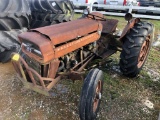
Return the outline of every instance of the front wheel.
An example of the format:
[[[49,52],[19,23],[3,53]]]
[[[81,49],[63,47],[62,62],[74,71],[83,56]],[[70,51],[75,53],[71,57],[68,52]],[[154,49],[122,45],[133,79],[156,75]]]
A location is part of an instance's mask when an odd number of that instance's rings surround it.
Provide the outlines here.
[[[123,74],[128,77],[136,77],[139,73],[143,66],[146,60],[149,53],[150,48],[151,44],[151,41],[153,29],[153,25],[147,22],[137,22],[134,27],[130,29],[130,30],[123,39],[123,44],[122,51],[120,57],[120,68]]]
[[[97,113],[99,109],[101,99],[103,83],[103,72],[101,70],[97,69],[94,69],[90,71],[85,79],[82,89],[81,95],[80,98],[80,102],[79,111],[80,119],[83,120],[92,120],[96,119]]]

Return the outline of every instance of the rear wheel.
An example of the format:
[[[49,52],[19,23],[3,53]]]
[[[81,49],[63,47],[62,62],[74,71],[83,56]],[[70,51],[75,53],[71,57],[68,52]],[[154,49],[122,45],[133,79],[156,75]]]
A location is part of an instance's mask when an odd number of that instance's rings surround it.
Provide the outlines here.
[[[1,0],[0,5],[0,30],[7,31],[11,30],[12,29],[20,29],[25,28],[23,27],[29,28],[30,20],[30,15],[31,13],[29,5],[27,0]]]
[[[99,109],[101,99],[103,84],[103,72],[101,70],[97,69],[94,69],[90,71],[87,76],[85,80],[83,85],[81,94],[80,99],[79,113],[80,117],[81,120],[92,120],[96,119],[97,114]]]
[[[25,28],[21,30],[4,31],[0,31],[0,62],[3,62],[4,63],[9,61],[10,60],[10,56],[12,52],[18,52],[20,47],[19,41],[18,40],[18,36],[17,38],[18,34],[19,34],[23,32],[25,32],[28,30]]]
[[[27,31],[27,29],[25,29],[30,27],[30,21],[31,13],[29,5],[28,0],[0,0],[0,62],[6,62],[10,60],[10,56],[12,52],[18,52],[20,47],[20,44],[19,44],[17,35],[23,32]]]
[[[53,24],[55,24],[63,22],[67,22],[73,19],[74,13],[74,7],[72,2],[68,0],[58,0],[60,1],[54,0],[49,0],[51,1],[45,0],[31,0],[30,2],[31,6],[32,16],[31,28],[36,28],[46,26]]]
[[[138,24],[137,22],[133,28],[131,28],[130,32],[126,34],[126,35],[123,39],[123,49],[120,56],[120,68],[123,74],[128,77],[136,77],[139,73],[143,66],[146,60],[149,53],[149,52],[151,45],[151,40],[153,28],[153,25],[147,22],[139,22]]]

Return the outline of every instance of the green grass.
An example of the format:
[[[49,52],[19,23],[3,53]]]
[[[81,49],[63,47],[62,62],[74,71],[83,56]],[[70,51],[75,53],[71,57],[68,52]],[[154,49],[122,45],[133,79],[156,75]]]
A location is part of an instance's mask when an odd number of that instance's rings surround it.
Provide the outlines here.
[[[159,64],[160,54],[159,50],[153,49],[151,49],[149,57],[149,61],[152,62],[157,63],[157,66],[160,66]]]

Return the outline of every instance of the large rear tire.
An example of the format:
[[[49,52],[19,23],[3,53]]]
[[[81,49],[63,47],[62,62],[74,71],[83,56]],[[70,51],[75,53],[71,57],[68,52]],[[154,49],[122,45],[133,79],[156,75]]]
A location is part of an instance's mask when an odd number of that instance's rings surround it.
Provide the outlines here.
[[[19,45],[18,36],[17,38],[18,34],[19,34],[23,32],[25,32],[28,30],[25,28],[21,29],[23,30],[19,30],[5,31],[0,31],[0,62],[3,62],[4,63],[9,61],[10,60],[10,56],[12,52],[18,52],[20,48],[20,43]]]
[[[122,51],[120,55],[120,69],[125,76],[130,77],[136,77],[139,73],[143,66],[146,60],[149,53],[149,52],[151,45],[151,41],[153,29],[153,25],[147,22],[138,22],[140,23],[136,23],[134,27],[130,30],[123,39],[123,44]]]
[[[81,95],[80,98],[79,115],[81,120],[92,120],[96,119],[97,113],[98,113],[100,104],[102,91],[103,85],[103,72],[101,70],[97,69],[94,69],[90,71],[85,79],[82,89]]]
[[[30,28],[30,21],[31,13],[29,4],[28,0],[0,0],[0,62],[6,62],[10,60],[10,56],[12,52],[18,52],[20,47],[20,45],[18,41],[18,34],[22,33],[23,32],[27,31],[27,28]]]
[[[1,0],[0,3],[0,30],[6,31],[10,31],[12,29],[21,29],[25,27],[25,28],[29,28],[30,20],[30,15],[31,13],[28,1],[26,0]]]
[[[73,19],[74,13],[74,7],[72,2],[68,0],[58,0],[60,1],[54,0],[31,0],[30,2],[31,6],[32,16],[31,28],[36,28],[45,26],[53,24],[55,24],[63,22],[67,22]]]

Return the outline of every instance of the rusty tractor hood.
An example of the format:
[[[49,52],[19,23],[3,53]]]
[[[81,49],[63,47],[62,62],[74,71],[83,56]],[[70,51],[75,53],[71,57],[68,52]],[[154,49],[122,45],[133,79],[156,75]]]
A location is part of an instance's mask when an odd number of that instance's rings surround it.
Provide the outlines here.
[[[42,63],[45,63],[57,58],[61,57],[66,54],[75,50],[81,47],[97,40],[100,38],[100,34],[102,31],[102,23],[96,20],[85,18],[81,19],[80,19],[69,22],[53,25],[35,29],[33,29],[27,32],[23,33],[18,36],[20,41],[22,44],[22,51],[29,56]],[[31,52],[32,48],[38,49],[36,50],[39,51],[40,55],[39,56]],[[27,45],[25,47],[23,43],[27,44],[29,43],[30,44],[27,49],[26,47]]]

